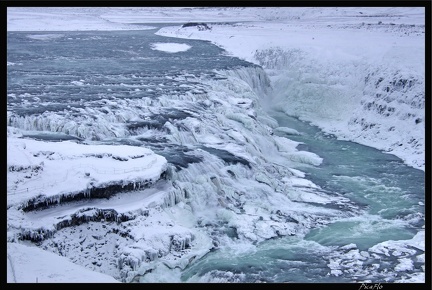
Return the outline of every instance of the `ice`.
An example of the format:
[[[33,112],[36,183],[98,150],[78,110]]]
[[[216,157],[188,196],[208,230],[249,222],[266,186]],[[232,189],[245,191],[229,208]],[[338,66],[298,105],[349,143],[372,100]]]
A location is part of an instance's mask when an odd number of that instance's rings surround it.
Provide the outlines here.
[[[399,263],[395,268],[396,271],[401,272],[409,271],[413,270],[413,261],[411,259],[405,258],[400,258],[402,259],[398,259]]]
[[[285,127],[278,127],[273,129],[274,132],[279,132],[283,134],[290,135],[300,135],[301,133],[294,129]]]
[[[190,49],[191,47],[190,45],[179,43],[152,43],[151,45],[151,49],[156,50],[162,51],[170,53],[174,53],[186,51]]]
[[[296,151],[298,152],[288,153],[281,153],[281,155],[286,156],[289,160],[300,163],[304,164],[308,164],[316,166],[319,166],[322,162],[323,158],[322,158],[311,152],[303,151]]]

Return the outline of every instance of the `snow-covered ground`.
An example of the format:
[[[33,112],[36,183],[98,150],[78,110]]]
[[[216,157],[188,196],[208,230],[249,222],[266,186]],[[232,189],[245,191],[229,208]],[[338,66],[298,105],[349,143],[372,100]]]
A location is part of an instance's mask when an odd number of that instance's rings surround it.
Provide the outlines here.
[[[223,48],[230,54],[262,66],[270,78],[272,91],[268,93],[268,100],[259,100],[266,109],[277,109],[310,122],[340,138],[362,143],[399,156],[409,165],[424,170],[425,132],[425,71],[425,16],[422,8],[195,8],[76,8],[7,8],[7,31],[123,30],[142,30],[152,28],[151,23],[173,23],[171,27],[162,28],[157,33],[164,36],[208,40]],[[118,273],[117,264],[130,272],[123,275],[128,282],[147,272],[160,282],[179,281],[180,271],[189,263],[207,253],[212,246],[211,238],[195,226],[199,215],[203,224],[210,223],[215,216],[225,220],[242,235],[256,242],[275,236],[273,227],[284,234],[298,231],[292,223],[279,223],[271,219],[270,211],[244,199],[219,179],[207,176],[202,166],[193,164],[188,171],[196,181],[192,185],[174,184],[184,190],[228,192],[231,198],[245,202],[246,216],[237,216],[227,207],[208,212],[192,213],[191,205],[181,202],[168,209],[164,208],[169,188],[159,177],[166,168],[166,159],[145,148],[128,146],[117,147],[98,145],[81,145],[68,141],[54,143],[17,138],[23,132],[8,127],[8,168],[18,172],[8,175],[8,253],[7,282],[24,282],[113,282]],[[215,160],[211,165],[218,171],[241,173],[237,178],[245,191],[258,188],[255,200],[262,199],[268,185],[290,187],[291,201],[306,201],[305,205],[286,206],[286,210],[294,210],[293,217],[305,213],[340,216],[340,212],[329,209],[319,211],[308,205],[308,201],[320,204],[343,202],[344,198],[321,195],[309,190],[318,186],[305,179],[303,172],[293,169],[279,172],[272,179],[258,171],[251,175],[234,166],[224,167]],[[26,201],[39,198],[44,201],[88,189],[92,180],[92,186],[149,182],[155,185],[108,199],[95,200],[24,214],[20,208]],[[412,261],[403,257],[410,246],[424,251],[424,232],[419,232],[413,239],[402,241],[388,241],[376,245],[369,252],[389,256],[389,250],[400,262],[396,272],[412,269]],[[251,162],[264,162],[249,158],[255,147],[269,148],[264,138],[255,140],[243,148],[237,147],[214,135],[210,127],[196,134],[199,142],[219,149],[224,149]],[[31,231],[30,235],[49,235],[46,230],[55,231],[63,225],[76,223],[82,217],[89,223],[86,229],[65,228],[54,241],[45,240],[39,246],[46,249],[58,249],[58,256],[49,255],[30,244],[15,243],[22,227]],[[296,142],[274,135],[274,142],[286,157],[305,160],[312,165],[319,165],[322,159],[317,156],[296,150]],[[348,271],[353,259],[363,260],[358,251],[345,246],[339,254],[329,258],[329,266],[335,276]],[[227,126],[233,121],[241,122],[257,135],[264,134],[252,119],[233,109],[215,121]],[[108,217],[113,209],[117,216],[134,217],[118,225],[109,224],[106,236],[97,235],[97,221]],[[153,49],[174,53],[188,50],[189,45],[155,43]],[[214,91],[210,96],[211,101],[218,99],[227,107],[245,103],[245,99],[223,99],[223,92]],[[275,195],[268,199],[269,207],[287,203],[285,196]],[[230,130],[230,137],[241,143],[250,134]],[[424,274],[416,274],[399,282],[423,282]],[[266,126],[290,134],[298,134],[294,129]],[[182,27],[187,22],[206,22],[206,26],[201,25]],[[223,200],[209,196],[209,203],[223,204]],[[251,93],[239,83],[238,91],[247,96]],[[277,162],[270,148],[265,159]],[[195,119],[190,118],[187,125],[199,127]],[[259,119],[272,125],[272,120],[259,115]],[[417,262],[424,263],[424,254],[416,256]],[[76,234],[79,244],[67,240]],[[237,71],[231,78],[240,77],[243,71]],[[169,277],[165,276],[164,268],[172,270]],[[169,193],[169,198],[176,200],[177,195]],[[74,251],[84,253],[79,257],[74,256]],[[45,197],[36,190],[43,188]],[[156,265],[155,256],[163,262]],[[120,256],[119,260],[112,260],[112,256]],[[307,215],[302,222],[309,222]],[[194,250],[189,247],[193,240]],[[112,233],[121,233],[120,238]]]

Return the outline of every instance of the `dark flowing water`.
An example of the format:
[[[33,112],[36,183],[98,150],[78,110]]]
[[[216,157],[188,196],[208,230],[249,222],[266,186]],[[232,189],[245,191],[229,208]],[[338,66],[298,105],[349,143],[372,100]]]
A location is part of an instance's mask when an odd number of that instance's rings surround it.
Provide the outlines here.
[[[84,107],[86,101],[105,99],[141,98],[146,97],[157,98],[164,94],[180,94],[198,89],[193,84],[193,76],[203,76],[216,77],[213,69],[228,69],[241,66],[252,66],[252,64],[233,57],[224,55],[222,49],[206,41],[171,39],[153,34],[157,29],[139,31],[71,32],[8,32],[7,47],[8,75],[8,108],[18,114],[33,114],[48,111],[60,111],[74,107]],[[167,43],[190,44],[190,49],[182,52],[172,53],[151,49],[153,43]]]

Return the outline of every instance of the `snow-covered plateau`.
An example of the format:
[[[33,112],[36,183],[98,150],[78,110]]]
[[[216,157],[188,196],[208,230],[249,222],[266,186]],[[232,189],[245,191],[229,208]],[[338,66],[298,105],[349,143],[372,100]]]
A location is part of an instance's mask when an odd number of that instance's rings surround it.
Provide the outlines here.
[[[424,178],[425,164],[425,7],[194,7],[39,7],[7,7],[8,52],[7,169],[7,283],[110,282],[291,282],[424,283],[426,270]]]

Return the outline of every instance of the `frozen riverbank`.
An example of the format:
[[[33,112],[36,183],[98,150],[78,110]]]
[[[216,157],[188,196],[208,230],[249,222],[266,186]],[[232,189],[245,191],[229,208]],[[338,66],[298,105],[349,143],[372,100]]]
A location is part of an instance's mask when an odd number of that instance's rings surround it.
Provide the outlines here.
[[[159,35],[175,37],[208,40],[225,49],[229,54],[260,65],[265,68],[272,81],[273,93],[266,99],[262,100],[262,106],[271,106],[315,125],[339,138],[364,144],[393,154],[404,160],[408,165],[424,170],[425,130],[425,97],[424,84],[425,50],[424,41],[425,37],[424,16],[420,8],[328,8],[321,11],[311,8],[295,8],[283,7],[273,16],[265,9],[260,11],[263,21],[229,24],[213,24],[206,30],[198,26],[188,27],[174,26],[158,30]]]

